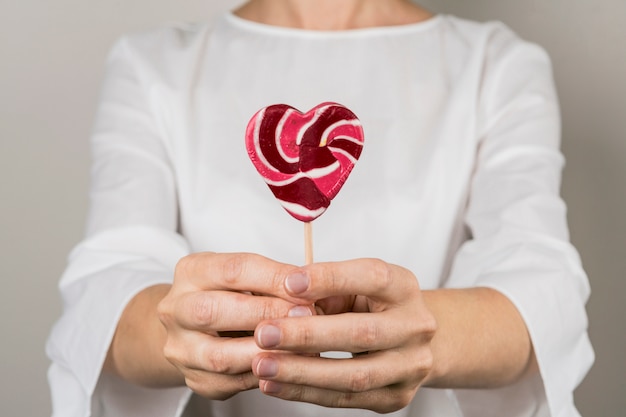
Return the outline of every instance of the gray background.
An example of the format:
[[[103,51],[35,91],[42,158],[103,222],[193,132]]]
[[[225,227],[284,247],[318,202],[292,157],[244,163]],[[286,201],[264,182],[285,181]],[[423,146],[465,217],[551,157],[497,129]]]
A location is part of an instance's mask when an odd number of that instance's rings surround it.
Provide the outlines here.
[[[44,416],[50,414],[50,403],[45,374],[48,362],[42,349],[51,325],[61,312],[56,286],[70,248],[82,237],[88,184],[89,152],[87,143],[101,81],[104,57],[112,43],[120,34],[174,20],[205,20],[224,8],[237,4],[239,0],[185,1],[148,0],[92,2],[79,0],[0,0],[0,241],[2,290],[0,294],[0,416]],[[421,3],[434,10],[479,20],[500,19],[526,38],[544,46],[552,57],[562,105],[564,125],[563,149],[568,161],[564,175],[563,194],[568,204],[572,238],[581,253],[594,292],[588,306],[591,327],[590,332],[597,354],[596,364],[576,394],[577,405],[585,417],[623,416],[626,409],[626,359],[626,305],[624,301],[626,264],[626,89],[626,0],[428,0]]]

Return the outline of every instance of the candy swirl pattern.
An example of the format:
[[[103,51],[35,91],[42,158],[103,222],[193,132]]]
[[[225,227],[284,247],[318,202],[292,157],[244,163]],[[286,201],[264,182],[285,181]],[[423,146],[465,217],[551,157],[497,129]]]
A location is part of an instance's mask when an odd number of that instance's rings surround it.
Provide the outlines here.
[[[324,213],[347,179],[362,151],[364,139],[362,125],[353,112],[338,103],[326,102],[315,107],[304,114],[289,105],[281,104],[271,105],[260,110],[251,118],[246,130],[246,148],[252,162],[284,209],[293,217],[304,222],[310,222]]]

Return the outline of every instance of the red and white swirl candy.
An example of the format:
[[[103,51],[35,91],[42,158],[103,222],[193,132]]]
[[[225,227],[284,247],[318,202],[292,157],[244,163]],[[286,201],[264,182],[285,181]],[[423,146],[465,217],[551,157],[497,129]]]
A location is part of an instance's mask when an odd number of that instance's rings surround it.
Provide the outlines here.
[[[300,221],[309,222],[323,214],[346,180],[361,153],[364,139],[361,123],[350,109],[336,103],[326,102],[315,107],[306,113],[302,113],[290,106],[283,104],[272,105],[259,110],[252,118],[248,124],[246,132],[246,146],[250,159],[273,193],[287,212]]]

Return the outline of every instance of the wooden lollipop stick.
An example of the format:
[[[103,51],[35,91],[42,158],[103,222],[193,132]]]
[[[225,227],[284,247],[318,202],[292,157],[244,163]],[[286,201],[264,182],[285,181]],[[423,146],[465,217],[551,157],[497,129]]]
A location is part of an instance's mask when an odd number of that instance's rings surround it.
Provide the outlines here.
[[[304,228],[305,250],[305,264],[308,265],[313,263],[313,252],[312,229],[312,222],[304,222]]]

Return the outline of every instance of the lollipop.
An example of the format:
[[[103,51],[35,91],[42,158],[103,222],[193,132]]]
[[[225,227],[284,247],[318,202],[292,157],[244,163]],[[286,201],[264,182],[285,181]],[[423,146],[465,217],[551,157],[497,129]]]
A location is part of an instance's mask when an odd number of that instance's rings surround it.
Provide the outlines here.
[[[326,102],[315,107],[306,113],[302,113],[290,106],[283,104],[272,105],[259,110],[249,121],[246,131],[246,148],[252,162],[284,209],[292,216],[305,223],[305,242],[307,263],[312,262],[311,222],[324,213],[345,182],[361,153],[364,139],[362,126],[356,116],[348,108],[336,103]]]

